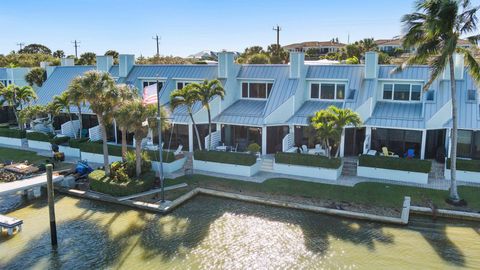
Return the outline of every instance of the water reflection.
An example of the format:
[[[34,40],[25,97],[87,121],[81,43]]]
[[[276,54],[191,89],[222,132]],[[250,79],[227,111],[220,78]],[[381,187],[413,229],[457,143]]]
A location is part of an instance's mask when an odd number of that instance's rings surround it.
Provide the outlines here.
[[[203,269],[222,268],[226,269],[331,268],[386,268],[394,263],[400,267],[478,267],[480,260],[478,225],[467,223],[448,225],[441,221],[433,223],[427,219],[417,219],[407,228],[383,225],[325,216],[303,211],[295,211],[216,198],[200,196],[168,215],[162,216],[107,204],[65,197],[58,198],[56,203],[59,237],[59,248],[57,252],[51,251],[48,227],[48,210],[43,199],[9,214],[25,221],[25,230],[11,238],[0,238],[0,268],[5,269],[113,268],[142,269],[170,268],[175,269]]]

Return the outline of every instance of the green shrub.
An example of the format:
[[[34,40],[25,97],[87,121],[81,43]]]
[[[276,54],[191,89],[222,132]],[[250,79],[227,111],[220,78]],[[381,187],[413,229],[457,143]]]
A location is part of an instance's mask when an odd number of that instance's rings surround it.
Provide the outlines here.
[[[57,136],[53,138],[50,141],[52,144],[61,145],[68,143],[70,139],[70,137],[66,136],[61,136],[59,137]]]
[[[233,164],[247,166],[251,166],[255,164],[257,159],[255,155],[251,154],[243,153],[230,152],[208,151],[202,150],[204,151],[194,151],[194,158],[197,160],[222,163]]]
[[[10,126],[10,124],[8,123],[0,123],[0,128],[9,128]]]
[[[248,151],[252,153],[258,153],[260,151],[261,147],[256,143],[254,143],[250,144],[247,148],[247,152]]]
[[[331,169],[338,169],[341,165],[341,159],[337,158],[329,158],[324,156],[293,153],[286,153],[280,152],[275,154],[275,162],[278,163],[296,165],[306,166],[313,167],[319,167]]]
[[[363,155],[359,157],[359,166],[378,168],[406,171],[415,172],[425,173],[429,173],[431,169],[431,161],[427,160],[411,159],[397,158],[393,157],[377,156]]]
[[[80,148],[80,144],[88,141],[90,139],[83,137],[85,138],[77,139],[70,139],[68,142],[69,147],[74,148],[78,148],[76,149]]]
[[[154,185],[155,179],[155,173],[151,171],[141,175],[139,179],[133,178],[129,178],[122,182],[117,181],[105,175],[105,171],[101,170],[96,170],[91,173],[87,176],[90,182],[90,188],[95,191],[107,194],[114,196],[126,196],[143,192],[152,189]]]
[[[18,138],[25,138],[26,136],[26,132],[18,129],[0,128],[0,137]]]
[[[28,132],[27,134],[26,132],[26,137],[28,140],[41,141],[45,142],[49,142],[53,139],[54,135],[55,134],[40,132]]]
[[[124,163],[119,161],[117,161],[110,164],[111,174],[110,172],[110,177],[113,181],[121,183],[129,182],[131,175],[128,174],[127,169]]]
[[[79,149],[83,152],[93,153],[98,154],[103,154],[103,145],[102,141],[96,142],[92,142],[88,141],[79,144]],[[114,156],[122,156],[121,153],[121,146],[108,144],[108,151],[109,155]]]
[[[175,161],[175,157],[173,153],[174,152],[163,151],[162,160],[165,163],[169,163]],[[160,161],[158,151],[148,150],[144,151],[147,153],[151,161],[157,161],[158,163],[159,159]]]
[[[136,171],[136,156],[135,152],[132,151],[128,151],[125,158],[125,162],[126,170],[129,176],[131,177],[135,175]],[[145,173],[151,170],[152,167],[150,158],[148,154],[149,153],[143,152],[141,154],[141,169],[142,173]]]
[[[480,172],[480,160],[471,160],[457,159],[456,165],[457,169],[458,170],[476,172]],[[451,160],[450,157],[447,161],[447,169],[450,169]]]

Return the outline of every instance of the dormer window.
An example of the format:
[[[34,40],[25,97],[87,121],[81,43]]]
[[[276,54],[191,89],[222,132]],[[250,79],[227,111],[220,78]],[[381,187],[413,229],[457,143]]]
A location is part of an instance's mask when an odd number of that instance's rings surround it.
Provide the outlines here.
[[[177,89],[184,89],[182,88],[189,84],[191,83],[189,82],[177,82]]]
[[[341,99],[341,100],[345,99],[345,91],[346,85],[343,83],[312,83],[310,86],[310,98],[313,99],[321,99],[328,100]]]
[[[143,90],[146,86],[147,87],[156,83],[157,83],[157,80],[145,80],[142,82]],[[160,90],[163,86],[163,82],[159,81],[158,80],[159,86]]]
[[[435,99],[435,92],[433,90],[429,90],[428,92],[427,90],[426,96],[426,100],[429,101],[434,101]]]
[[[263,99],[264,99],[268,98],[270,94],[273,87],[273,83],[269,82],[267,83],[261,82],[263,83],[253,82],[243,82],[242,85],[242,98]]]
[[[383,100],[406,101],[420,101],[422,88],[422,85],[418,84],[398,83],[392,84],[394,83],[384,83],[383,86]]]

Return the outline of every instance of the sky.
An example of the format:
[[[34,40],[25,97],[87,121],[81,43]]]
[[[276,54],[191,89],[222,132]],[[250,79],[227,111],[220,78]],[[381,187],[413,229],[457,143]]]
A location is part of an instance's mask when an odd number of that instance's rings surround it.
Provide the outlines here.
[[[340,42],[347,43],[367,37],[379,38],[391,38],[402,33],[400,19],[402,15],[412,11],[414,0],[338,0],[334,1],[320,0],[222,0],[177,0],[173,1],[153,0],[2,0],[0,4],[0,25],[2,25],[2,37],[0,41],[0,54],[6,54],[19,48],[17,43],[42,43],[53,50],[62,49],[67,55],[74,54],[73,40],[80,40],[79,54],[87,51],[102,54],[111,48],[121,53],[149,56],[156,54],[156,42],[151,38],[157,34],[161,37],[160,44],[160,54],[184,57],[203,50],[214,50],[243,51],[246,47],[255,45],[266,46],[276,42],[276,33],[271,29],[278,24],[281,28],[280,44],[284,45],[306,41],[323,41],[338,37]]]

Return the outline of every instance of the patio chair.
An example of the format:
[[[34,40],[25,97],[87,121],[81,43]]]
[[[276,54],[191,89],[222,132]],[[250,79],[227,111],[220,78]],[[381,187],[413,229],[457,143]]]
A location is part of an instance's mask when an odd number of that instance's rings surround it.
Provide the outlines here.
[[[404,155],[405,158],[409,159],[413,159],[415,156],[415,150],[413,149],[408,149],[406,153]]]
[[[306,145],[302,145],[301,148],[302,153],[308,153],[308,147]]]
[[[392,157],[396,156],[394,152],[390,151],[389,151],[387,147],[382,147],[382,152],[383,156]]]
[[[183,145],[180,144],[177,149],[177,150],[174,151],[174,156],[181,154],[182,154]]]
[[[238,143],[235,145],[236,146],[231,148],[231,152],[237,152],[238,147]]]

